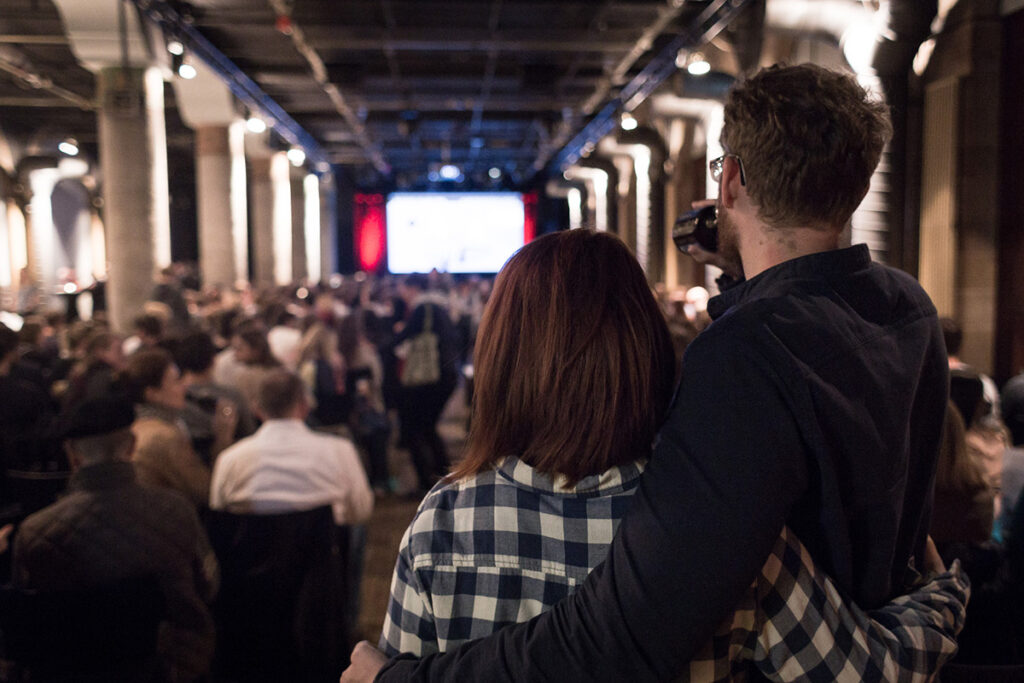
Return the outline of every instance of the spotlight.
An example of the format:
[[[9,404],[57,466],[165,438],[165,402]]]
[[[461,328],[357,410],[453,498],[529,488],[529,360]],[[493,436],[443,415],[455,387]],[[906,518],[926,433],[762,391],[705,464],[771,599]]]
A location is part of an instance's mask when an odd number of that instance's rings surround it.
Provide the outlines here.
[[[460,168],[452,164],[445,164],[440,167],[439,172],[440,177],[445,180],[457,180],[461,174]]]
[[[184,54],[184,46],[182,42],[176,39],[172,39],[166,43],[166,48],[169,53],[173,55],[180,56]]]
[[[180,77],[186,80],[194,79],[197,75],[197,70],[191,64],[182,63],[178,68],[177,72]]]
[[[306,156],[305,152],[301,148],[293,147],[287,151],[287,157],[292,166],[299,167],[305,162]]]
[[[498,180],[502,174],[500,169],[496,167],[491,167],[488,172],[488,175],[491,179]]]
[[[267,128],[265,121],[257,116],[252,116],[246,120],[246,127],[249,132],[254,133],[263,133]]]
[[[698,76],[701,75],[705,75],[711,71],[711,65],[700,52],[695,52],[689,58],[687,66],[687,71],[692,75]]]
[[[79,148],[77,142],[74,138],[67,138],[59,143],[57,147],[60,152],[68,156],[76,156],[79,152]]]
[[[622,129],[627,131],[636,129],[638,126],[638,122],[631,114],[627,112],[623,112],[621,116],[620,125]]]

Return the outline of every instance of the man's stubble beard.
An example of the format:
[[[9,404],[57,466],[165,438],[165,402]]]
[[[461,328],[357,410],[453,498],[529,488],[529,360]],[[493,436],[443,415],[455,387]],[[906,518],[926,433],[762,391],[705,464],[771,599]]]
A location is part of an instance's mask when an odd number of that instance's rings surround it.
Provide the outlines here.
[[[728,209],[726,209],[719,203],[717,210],[718,248],[719,255],[734,265],[734,270],[743,278],[743,271],[738,242],[738,231],[736,225],[731,219]]]

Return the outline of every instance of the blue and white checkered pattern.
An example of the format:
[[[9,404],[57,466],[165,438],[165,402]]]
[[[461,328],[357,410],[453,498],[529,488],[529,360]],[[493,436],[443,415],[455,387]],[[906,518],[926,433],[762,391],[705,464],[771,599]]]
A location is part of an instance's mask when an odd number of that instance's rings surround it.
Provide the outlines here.
[[[380,646],[391,656],[403,652],[423,656],[487,635],[507,624],[528,620],[569,595],[604,558],[618,524],[625,513],[643,468],[642,463],[613,469],[566,489],[562,480],[542,475],[515,457],[507,457],[494,469],[457,482],[439,484],[428,494],[402,540]],[[955,636],[962,627],[969,588],[958,567],[869,615],[845,602],[827,575],[816,567],[797,537],[784,528],[766,564],[736,610],[696,656],[684,678],[696,681],[742,680],[752,666],[772,680],[926,680],[956,651]]]

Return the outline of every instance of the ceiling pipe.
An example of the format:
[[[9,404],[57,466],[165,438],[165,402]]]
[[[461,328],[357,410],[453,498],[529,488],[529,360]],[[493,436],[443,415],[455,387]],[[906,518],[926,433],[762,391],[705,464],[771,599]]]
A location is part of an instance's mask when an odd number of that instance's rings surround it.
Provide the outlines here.
[[[605,105],[561,150],[549,164],[547,160],[548,151],[543,152],[535,167],[540,164],[549,166],[553,171],[559,171],[576,162],[584,153],[593,150],[598,141],[610,133],[617,124],[619,111],[631,111],[648,97],[668,78],[677,72],[676,60],[679,50],[688,49],[707,43],[720,33],[751,0],[712,0],[687,28],[662,48],[639,74],[623,87],[619,94]]]
[[[772,0],[766,5],[765,27],[775,31],[797,34],[802,36],[811,35],[833,40],[838,44],[844,34],[852,25],[870,23],[873,19],[874,11],[857,0],[816,0],[812,2],[805,0]]]
[[[33,65],[18,51],[12,48],[0,46],[0,70],[12,75],[33,89],[46,91],[83,110],[91,110],[95,109],[94,103],[89,99],[54,84],[52,80],[37,73]]]
[[[295,48],[307,61],[315,81],[327,95],[338,112],[352,131],[359,145],[368,159],[381,174],[389,176],[391,169],[378,146],[374,144],[363,122],[349,104],[341,91],[334,83],[330,82],[326,66],[317,52],[309,43],[300,27],[292,21],[290,27],[290,35]],[[268,0],[270,6],[279,17],[291,17],[291,3],[280,0]]]
[[[201,34],[165,0],[132,0],[143,15],[158,26],[167,34],[176,36],[186,43],[191,54],[202,61],[221,78],[236,97],[252,110],[273,119],[275,132],[291,144],[302,148],[315,171],[320,172],[329,167],[329,161],[326,154],[317,141],[293,119],[250,78]]]
[[[613,87],[623,82],[630,69],[653,45],[654,40],[665,31],[682,12],[685,2],[681,0],[669,0],[667,6],[659,9],[657,19],[648,26],[626,54],[598,84],[594,92],[584,103],[581,108],[583,115],[591,115],[607,97]]]
[[[730,44],[740,72],[744,74],[752,73],[759,67],[764,37],[764,29],[766,9],[766,0],[753,0],[744,7],[737,16],[723,32],[723,36]]]

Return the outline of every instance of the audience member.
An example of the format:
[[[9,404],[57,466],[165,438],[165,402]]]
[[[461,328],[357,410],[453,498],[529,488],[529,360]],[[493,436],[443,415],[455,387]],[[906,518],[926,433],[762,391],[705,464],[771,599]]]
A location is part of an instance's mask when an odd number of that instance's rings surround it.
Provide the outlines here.
[[[375,490],[384,491],[390,488],[388,469],[388,443],[391,430],[383,399],[383,368],[381,359],[376,347],[368,340],[363,330],[364,310],[358,309],[340,321],[338,329],[338,344],[346,369],[346,391],[351,398],[352,406],[349,422],[357,444],[365,450],[368,457],[370,482]]]
[[[210,469],[195,452],[181,414],[185,406],[185,386],[169,353],[162,349],[139,351],[129,359],[122,374],[123,385],[136,407],[136,418],[131,427],[137,441],[133,458],[140,482],[146,485],[164,487],[177,491],[199,508],[205,507],[209,498]],[[230,443],[236,427],[237,415],[234,410],[227,406],[214,416],[212,427],[217,441]]]
[[[209,457],[203,458],[210,463],[219,451],[214,446],[215,437],[213,427],[214,416],[228,408],[234,409],[238,417],[234,440],[250,435],[256,430],[256,423],[248,402],[235,388],[216,383],[213,378],[213,366],[217,351],[209,334],[201,331],[193,331],[182,337],[175,346],[174,359],[182,374],[182,380],[186,388],[186,406],[183,417],[194,444],[199,440],[207,445],[205,449],[197,448],[197,452],[205,451]]]
[[[125,362],[120,338],[103,328],[90,334],[83,342],[83,356],[70,372],[67,389],[62,398],[63,411],[68,411],[80,402],[109,394],[115,387],[116,374],[123,368]]]
[[[298,366],[298,373],[315,402],[310,415],[318,425],[337,425],[347,421],[351,407],[351,397],[346,393],[344,360],[338,348],[337,334],[331,327],[318,320],[314,320],[303,335]]]
[[[148,313],[144,313],[133,319],[133,326],[134,334],[123,342],[123,351],[125,356],[129,356],[140,350],[159,348],[164,338],[164,321],[161,317]]]
[[[1011,378],[1004,386],[1000,396],[1001,412],[1005,423],[1010,432],[1013,446],[1024,445],[1024,372]]]
[[[947,352],[950,372],[979,377],[982,383],[984,404],[982,414],[999,417],[1000,409],[999,392],[993,380],[987,375],[978,371],[960,359],[959,355],[963,344],[963,331],[959,324],[951,318],[943,317],[939,319]],[[971,427],[974,417],[968,413],[962,415],[968,428]]]
[[[257,322],[250,322],[239,325],[232,338],[233,362],[240,366],[231,373],[233,377],[228,381],[215,378],[219,382],[223,381],[239,391],[251,407],[256,405],[259,386],[265,376],[274,369],[280,367],[281,363],[272,353],[268,343],[266,330]]]
[[[295,314],[286,310],[279,310],[273,315],[273,319],[269,321],[271,326],[266,335],[268,346],[273,356],[285,367],[293,372],[297,370],[299,364],[303,346],[303,334],[301,328],[301,322]]]
[[[216,591],[217,565],[194,509],[177,494],[165,490],[140,486],[131,462],[134,439],[131,429],[133,418],[132,405],[124,398],[109,396],[85,400],[72,410],[63,433],[70,462],[75,470],[65,498],[24,520],[14,540],[13,577],[18,586],[42,590],[68,590],[151,573],[159,578],[166,602],[167,627],[160,631],[159,647],[167,668],[167,681],[191,681],[207,672],[214,645],[213,623],[206,604]]]
[[[436,481],[447,473],[449,464],[447,449],[437,430],[437,423],[458,381],[456,338],[445,307],[445,296],[427,291],[428,279],[423,275],[415,274],[407,277],[399,286],[400,296],[407,306],[407,319],[399,323],[393,342],[400,361],[398,399],[401,443],[408,448],[417,473],[419,489],[428,491]]]
[[[930,533],[939,551],[947,561],[953,558],[946,552],[950,544],[982,544],[991,538],[995,513],[995,493],[986,477],[982,464],[971,455],[967,447],[965,423],[958,410],[951,402],[947,407],[943,438],[936,469],[933,506]]]
[[[240,441],[223,452],[215,463],[209,501],[211,509],[245,513],[272,513],[310,509],[323,505],[332,505],[336,524],[358,524],[367,520],[373,507],[373,495],[357,453],[350,442],[340,437],[313,432],[304,423],[309,411],[305,388],[297,376],[282,368],[269,371],[261,382],[256,405],[263,423],[255,434]]]

